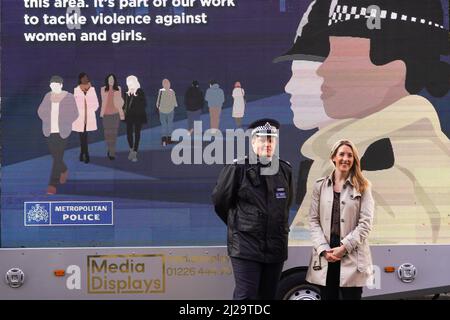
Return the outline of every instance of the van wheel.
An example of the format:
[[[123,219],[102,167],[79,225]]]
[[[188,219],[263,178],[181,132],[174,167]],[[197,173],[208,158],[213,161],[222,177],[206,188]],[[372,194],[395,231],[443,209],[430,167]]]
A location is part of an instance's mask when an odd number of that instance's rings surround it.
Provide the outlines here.
[[[282,300],[321,300],[320,289],[313,285],[308,284],[305,279],[306,277],[306,271],[299,271],[282,278],[279,284],[277,294],[277,299]]]

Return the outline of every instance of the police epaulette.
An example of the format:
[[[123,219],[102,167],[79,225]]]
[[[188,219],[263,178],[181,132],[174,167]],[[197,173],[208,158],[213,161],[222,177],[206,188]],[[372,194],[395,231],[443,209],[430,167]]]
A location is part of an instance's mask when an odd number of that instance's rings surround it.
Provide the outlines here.
[[[289,162],[285,160],[279,159],[281,162],[286,163],[289,167],[293,167],[292,166]]]
[[[239,163],[245,161],[246,164],[248,161],[248,156],[243,157],[245,158],[235,159],[233,160],[233,164],[241,164]]]

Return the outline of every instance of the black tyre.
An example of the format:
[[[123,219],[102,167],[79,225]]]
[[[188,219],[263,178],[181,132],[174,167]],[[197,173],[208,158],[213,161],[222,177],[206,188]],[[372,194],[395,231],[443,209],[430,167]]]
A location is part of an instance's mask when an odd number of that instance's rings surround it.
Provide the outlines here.
[[[282,278],[279,284],[277,294],[277,299],[282,300],[321,300],[320,289],[313,285],[308,284],[305,279],[306,277],[306,271],[302,270],[288,275]]]

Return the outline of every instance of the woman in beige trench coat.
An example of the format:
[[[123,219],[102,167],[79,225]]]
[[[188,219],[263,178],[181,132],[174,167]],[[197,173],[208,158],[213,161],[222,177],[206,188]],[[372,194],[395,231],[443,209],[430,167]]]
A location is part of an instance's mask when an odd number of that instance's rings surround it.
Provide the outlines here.
[[[333,146],[330,158],[336,168],[329,176],[318,179],[314,186],[310,211],[310,228],[313,245],[313,250],[306,280],[321,287],[321,295],[323,300],[350,299],[361,299],[362,288],[370,283],[372,274],[372,260],[368,240],[372,224],[374,211],[374,203],[371,191],[370,182],[362,175],[358,153],[354,144],[348,140],[340,140]]]

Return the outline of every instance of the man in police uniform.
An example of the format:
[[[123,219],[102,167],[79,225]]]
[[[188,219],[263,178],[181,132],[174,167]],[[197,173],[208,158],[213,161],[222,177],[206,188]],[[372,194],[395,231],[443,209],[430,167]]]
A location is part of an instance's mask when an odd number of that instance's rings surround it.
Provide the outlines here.
[[[289,210],[293,197],[291,165],[273,155],[277,144],[279,124],[275,119],[262,119],[252,123],[249,127],[252,131],[251,140],[252,148],[256,156],[254,162],[249,158],[226,165],[220,174],[217,184],[212,195],[216,213],[228,225],[228,253],[231,259],[236,283],[233,299],[237,300],[250,299],[274,299],[284,262],[287,258],[288,237],[289,229],[288,224]],[[273,165],[276,161],[278,166],[271,175],[264,174],[264,170]]]

